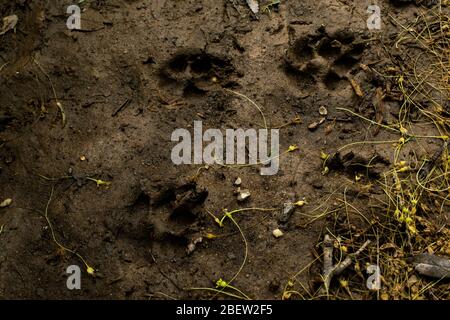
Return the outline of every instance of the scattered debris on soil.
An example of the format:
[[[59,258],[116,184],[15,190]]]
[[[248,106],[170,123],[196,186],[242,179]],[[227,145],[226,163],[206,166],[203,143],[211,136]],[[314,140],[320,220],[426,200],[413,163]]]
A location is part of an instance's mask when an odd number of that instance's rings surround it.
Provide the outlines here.
[[[442,0],[378,0],[380,14],[368,10],[369,3],[357,1],[210,0],[118,1],[80,0],[81,29],[67,28],[69,1],[36,1],[0,0],[0,253],[0,299],[312,299],[449,300],[448,276],[450,251],[450,157],[448,145],[450,134],[449,78],[450,70],[450,2]],[[198,120],[205,129],[245,131],[245,165],[194,160],[193,164],[172,162],[173,133],[182,128],[191,135]],[[278,133],[279,148],[257,149],[280,167],[275,175],[260,175],[268,166],[267,160],[250,163],[252,129]],[[82,290],[67,290],[66,269],[73,264],[82,267]],[[368,22],[372,14],[380,22],[379,30]]]

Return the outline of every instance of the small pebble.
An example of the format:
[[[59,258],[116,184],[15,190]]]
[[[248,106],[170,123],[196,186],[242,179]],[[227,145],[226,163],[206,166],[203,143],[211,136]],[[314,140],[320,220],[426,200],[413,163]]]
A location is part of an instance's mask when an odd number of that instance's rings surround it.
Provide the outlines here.
[[[285,203],[284,203],[283,209],[281,211],[279,216],[278,221],[282,223],[286,223],[288,221],[295,210],[295,206],[293,203],[289,202]]]
[[[309,126],[308,124],[308,129],[311,131],[315,130],[316,128],[317,130],[318,124],[319,126],[318,122],[315,122],[311,123]]]
[[[326,116],[328,113],[327,108],[325,106],[321,106],[319,109],[319,114],[322,116]]]
[[[283,236],[284,235],[282,231],[279,229],[274,229],[272,233],[275,238],[279,238]]]
[[[239,177],[235,180],[234,185],[236,186],[240,186],[242,182],[241,178]]]
[[[243,201],[250,197],[251,194],[250,194],[249,190],[245,189],[246,190],[241,190],[237,197],[238,202],[239,201]]]

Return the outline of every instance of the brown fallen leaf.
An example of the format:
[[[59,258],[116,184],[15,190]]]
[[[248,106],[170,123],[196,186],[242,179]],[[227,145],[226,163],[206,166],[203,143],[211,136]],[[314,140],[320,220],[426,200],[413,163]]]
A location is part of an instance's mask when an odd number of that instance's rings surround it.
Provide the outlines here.
[[[363,97],[364,95],[363,91],[362,90],[358,83],[353,79],[349,79],[350,82],[355,93],[358,97]]]
[[[362,64],[361,62],[360,67],[362,70],[368,72],[366,71],[370,71],[369,65],[368,67],[366,64]]]
[[[336,120],[334,119],[330,124],[326,126],[325,131],[325,135],[326,135],[330,134],[333,130],[334,129]]]

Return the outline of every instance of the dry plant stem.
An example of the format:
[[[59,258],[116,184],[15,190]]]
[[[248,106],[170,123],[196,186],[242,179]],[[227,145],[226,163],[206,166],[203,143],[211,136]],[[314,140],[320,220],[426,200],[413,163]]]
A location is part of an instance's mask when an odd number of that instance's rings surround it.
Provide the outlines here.
[[[4,63],[4,64],[0,66],[0,71],[5,67],[9,64],[8,63]]]
[[[234,224],[238,229],[241,235],[244,242],[245,250],[244,258],[242,263],[237,273],[233,276],[231,280],[227,282],[225,286],[220,289],[212,288],[197,288],[199,287],[190,288],[190,290],[205,290],[215,292],[215,295],[213,295],[212,299],[216,297],[219,294],[224,294],[230,296],[234,298],[246,300],[251,300],[251,298],[244,293],[239,289],[230,284],[236,279],[243,269],[247,261],[248,255],[248,243],[244,234],[241,228],[232,216],[232,214],[237,212],[249,210],[254,210],[258,208],[244,208],[246,209],[241,209],[228,212],[223,216],[222,220],[217,219],[214,215],[210,213],[215,219],[218,224],[222,226],[225,218],[229,218]],[[233,293],[225,290],[226,288],[233,290],[239,294],[239,295]],[[258,209],[261,210],[273,210],[271,209]]]
[[[372,241],[368,240],[353,254],[348,255],[347,257],[334,268],[332,274],[334,275],[338,275],[342,273],[351,263],[353,258],[355,258],[362,253],[365,249],[371,242]]]
[[[280,158],[286,154],[291,153],[298,149],[291,150],[289,149],[281,153],[266,160],[262,160],[255,163],[243,164],[237,164],[229,165],[218,163],[216,158],[216,164],[221,167],[235,168],[250,167],[260,165],[264,165],[275,159]]]
[[[333,256],[333,241],[327,233],[324,238],[323,246],[324,254],[323,272],[324,288],[325,292],[328,296],[329,286],[333,277],[341,274],[345,269],[351,265],[353,259],[360,255],[372,241],[368,240],[354,253],[347,256],[344,260],[337,264],[333,266],[332,258]]]
[[[229,89],[225,89],[225,90],[234,94],[242,98],[243,98],[249,102],[258,110],[261,115],[263,119],[264,127],[266,129],[268,128],[266,119],[264,114],[262,110],[255,102],[245,95]]]
[[[325,288],[326,292],[328,292],[329,286],[331,281],[333,270],[333,263],[332,259],[333,255],[333,242],[329,235],[327,234],[324,239],[323,248],[324,253],[323,272]]]
[[[36,60],[33,56],[33,61],[38,67],[42,73],[46,76],[50,83],[57,106],[61,114],[62,122],[62,127],[64,128],[66,124],[66,117],[64,109],[59,101],[58,96],[57,98],[56,90],[52,81],[49,75],[43,68]]]
[[[57,240],[55,232],[53,225],[50,220],[49,215],[49,207],[53,197],[55,186],[52,186],[51,192],[47,203],[45,209],[44,216],[50,229],[53,241],[62,251],[64,251],[68,252],[77,256],[86,267],[89,274],[90,270],[93,270],[84,258],[78,253],[71,249],[70,249],[63,245]]]

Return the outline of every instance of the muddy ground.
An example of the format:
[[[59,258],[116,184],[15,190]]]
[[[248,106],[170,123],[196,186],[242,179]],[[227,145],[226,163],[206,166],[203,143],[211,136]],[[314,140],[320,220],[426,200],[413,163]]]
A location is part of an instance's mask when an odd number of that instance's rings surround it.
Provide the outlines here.
[[[320,152],[330,153],[349,143],[366,140],[393,140],[390,135],[338,108],[346,108],[371,118],[375,117],[372,104],[358,94],[359,88],[365,96],[383,85],[383,81],[366,67],[385,63],[400,28],[390,21],[390,15],[404,24],[416,17],[420,5],[411,1],[375,1],[381,8],[382,30],[368,30],[366,9],[373,1],[322,0],[284,1],[255,16],[243,1],[234,0],[86,1],[82,2],[82,30],[68,31],[66,9],[73,1],[11,1],[1,0],[0,16],[18,15],[17,28],[0,36],[0,200],[11,198],[13,202],[0,212],[0,298],[113,299],[208,299],[215,294],[205,290],[189,290],[195,287],[214,288],[218,279],[230,280],[242,264],[245,249],[241,234],[229,219],[221,229],[208,212],[221,218],[224,209],[255,208],[276,208],[276,211],[247,211],[234,215],[248,243],[248,259],[233,285],[253,299],[281,299],[288,280],[316,259],[326,228],[336,224],[335,216],[309,222],[308,213],[323,203],[330,209],[339,202],[333,195],[339,195],[373,219],[384,210],[374,205],[385,195],[380,188],[365,188],[393,163],[392,146],[383,144],[356,146],[347,165],[338,164],[325,174]],[[191,130],[195,121],[203,121],[203,128],[258,128],[263,119],[253,105],[232,92],[244,94],[260,106],[270,127],[280,127],[280,151],[297,144],[299,150],[280,156],[280,171],[275,176],[260,176],[258,166],[238,168],[215,166],[200,170],[201,165],[173,165],[170,156],[173,145],[171,134],[177,127]],[[66,267],[78,264],[82,269],[82,290],[67,290]],[[297,282],[313,288],[320,274],[320,264],[296,276]],[[303,200],[307,202],[289,217],[279,216],[284,202]],[[431,156],[441,145],[436,139],[427,139],[415,153]],[[250,189],[251,197],[243,203],[237,201],[234,183],[238,176],[242,181],[241,188]],[[94,276],[88,274],[80,258],[54,243],[51,227],[58,242],[81,255],[95,271]],[[400,102],[393,99],[386,102],[388,110],[384,119],[398,115]],[[351,298],[377,299],[377,292],[363,290],[353,293]],[[353,227],[364,229],[366,221],[354,217]],[[201,238],[193,251],[187,254],[188,243]],[[271,232],[278,227],[284,236],[276,239]],[[344,290],[335,295],[343,300],[351,297]],[[322,121],[318,110],[322,105],[328,112]],[[364,256],[364,263],[376,263],[376,257]],[[364,276],[356,286],[365,288]],[[97,186],[95,179],[111,183]],[[448,216],[447,202],[442,213]],[[385,46],[374,40],[382,38]]]

